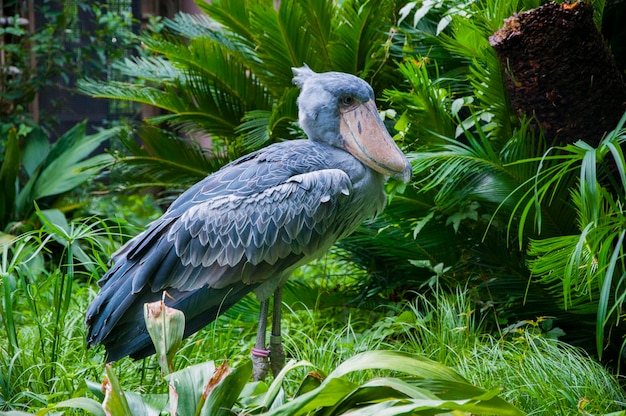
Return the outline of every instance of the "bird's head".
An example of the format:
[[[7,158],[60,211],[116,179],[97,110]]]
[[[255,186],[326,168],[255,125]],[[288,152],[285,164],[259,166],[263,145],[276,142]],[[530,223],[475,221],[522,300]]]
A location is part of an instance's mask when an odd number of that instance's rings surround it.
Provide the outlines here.
[[[382,174],[407,182],[411,176],[411,165],[388,133],[377,112],[373,90],[367,82],[353,75],[337,72],[315,73],[307,66],[293,69],[294,75],[293,82],[302,89],[298,101],[300,125],[311,140],[323,142],[344,149],[370,168]]]

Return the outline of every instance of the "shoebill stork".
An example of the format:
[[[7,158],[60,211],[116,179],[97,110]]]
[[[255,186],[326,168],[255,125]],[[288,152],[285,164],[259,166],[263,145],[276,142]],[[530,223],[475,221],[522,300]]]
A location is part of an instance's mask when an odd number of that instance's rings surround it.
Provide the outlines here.
[[[273,372],[280,369],[285,361],[280,340],[281,287],[294,269],[320,256],[338,240],[354,231],[362,222],[382,211],[386,202],[384,186],[388,176],[407,182],[411,174],[411,165],[386,130],[377,113],[373,91],[369,84],[357,77],[339,72],[315,73],[306,66],[294,70],[294,83],[302,89],[298,99],[300,125],[309,139],[277,143],[233,161],[196,184],[181,195],[162,216],[112,256],[113,267],[99,280],[100,292],[89,306],[86,316],[88,346],[104,344],[111,362],[128,355],[134,358],[142,358],[155,352],[145,326],[143,312],[144,304],[161,299],[163,292],[167,291],[169,306],[182,310],[186,317],[185,337],[204,327],[248,293],[254,291],[262,303],[256,344],[252,351],[255,379],[263,379],[267,370],[269,352]],[[265,338],[269,299],[275,293],[270,351],[266,350]]]

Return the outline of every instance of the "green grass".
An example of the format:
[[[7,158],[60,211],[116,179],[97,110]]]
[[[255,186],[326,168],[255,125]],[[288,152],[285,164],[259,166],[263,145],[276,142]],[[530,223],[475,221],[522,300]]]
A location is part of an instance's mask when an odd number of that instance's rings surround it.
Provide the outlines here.
[[[409,304],[378,308],[373,311],[336,306],[320,309],[314,306],[326,304],[314,296],[328,300],[328,294],[309,288],[308,302],[293,296],[284,309],[284,344],[289,359],[307,360],[328,374],[341,363],[358,353],[376,350],[396,350],[422,355],[452,368],[473,384],[486,389],[501,388],[501,396],[531,415],[605,414],[625,409],[626,397],[616,378],[582,351],[546,336],[529,324],[508,335],[490,334],[481,323],[467,292],[418,296]],[[110,254],[112,239],[103,230],[111,230],[101,224],[83,230],[77,242],[83,253],[90,253],[88,266],[54,238],[45,239],[52,234],[30,235],[0,249],[0,360],[0,411],[44,409],[55,403],[75,397],[92,397],[86,382],[101,383],[104,369],[104,352],[102,347],[86,350],[84,314],[89,301],[95,296],[95,282],[105,266],[101,260]],[[257,302],[248,298],[237,308],[185,341],[174,362],[177,369],[209,360],[221,361],[226,358],[234,368],[248,358],[256,329]],[[156,360],[150,358],[142,361],[122,360],[114,365],[114,370],[124,390],[148,393],[162,393],[168,390]],[[288,394],[293,391],[307,372],[304,368],[289,373],[286,384]],[[364,371],[350,376],[360,383],[380,373],[374,371]],[[319,280],[319,270],[309,268],[306,272],[312,272]],[[296,283],[292,289],[305,287]],[[305,282],[306,273],[298,277]]]
[[[0,410],[44,408],[49,404],[68,397],[86,394],[85,379],[96,379],[102,370],[102,363],[92,359],[92,354],[87,352],[85,343],[84,310],[90,289],[84,288],[76,291],[71,307],[61,326],[55,320],[55,308],[39,295],[33,295],[33,301],[37,305],[38,315],[30,314],[27,309],[19,309],[30,300],[20,289],[14,292],[15,297],[14,306],[16,311],[26,310],[25,317],[20,317],[16,322],[18,345],[13,345],[11,352],[8,344],[3,341],[0,350]],[[6,328],[0,330],[0,338],[6,339]],[[3,305],[3,313],[7,310]]]
[[[373,322],[355,312],[345,326],[333,327],[325,317],[329,312],[303,312],[288,315],[286,344],[289,354],[298,359],[306,359],[329,371],[351,355],[365,350],[390,349],[420,354],[449,366],[474,384],[486,389],[500,388],[505,399],[531,415],[605,414],[626,409],[626,396],[616,378],[583,351],[558,340],[551,339],[532,329],[521,329],[512,336],[494,336],[485,332],[475,314],[466,291],[451,295],[437,295],[435,299],[428,300],[421,296],[409,305]],[[356,322],[354,316],[360,316]]]
[[[597,363],[591,359],[582,351],[561,342],[539,337],[533,334],[524,334],[523,339],[515,342],[504,342],[486,336],[452,366],[468,379],[487,388],[500,386],[503,390],[503,397],[519,407],[526,410],[529,415],[567,415],[576,414],[579,410],[585,414],[603,414],[624,409],[626,397],[616,380]]]

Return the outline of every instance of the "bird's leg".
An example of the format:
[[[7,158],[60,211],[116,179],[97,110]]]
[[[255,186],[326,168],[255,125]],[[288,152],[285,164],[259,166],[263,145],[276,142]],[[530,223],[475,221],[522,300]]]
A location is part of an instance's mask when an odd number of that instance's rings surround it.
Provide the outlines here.
[[[283,286],[280,284],[274,293],[274,299],[272,321],[272,327],[270,339],[270,367],[275,378],[285,365],[285,355],[282,343],[281,327],[282,303],[282,296]]]
[[[268,299],[261,302],[260,311],[256,341],[251,353],[251,357],[253,365],[253,377],[255,381],[261,381],[266,378],[269,368],[269,358],[268,360],[269,352],[265,347],[266,337],[266,329],[269,304],[269,299]]]

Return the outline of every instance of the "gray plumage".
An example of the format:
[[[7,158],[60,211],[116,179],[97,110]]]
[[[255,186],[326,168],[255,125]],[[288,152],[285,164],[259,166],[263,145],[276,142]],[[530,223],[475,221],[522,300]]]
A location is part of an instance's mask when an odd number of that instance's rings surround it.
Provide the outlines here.
[[[367,166],[344,149],[343,139],[339,131],[339,118],[342,107],[375,99],[367,83],[353,76],[340,73],[316,74],[306,67],[294,71],[294,82],[303,89],[299,98],[300,123],[310,139],[281,142],[245,156],[223,167],[183,193],[162,216],[113,255],[111,268],[98,283],[102,290],[88,308],[86,321],[89,328],[88,345],[105,344],[111,362],[127,355],[139,358],[155,353],[143,320],[143,304],[161,299],[165,290],[173,300],[166,299],[167,305],[182,310],[186,317],[185,336],[197,332],[253,289],[261,300],[268,298],[295,268],[321,255],[339,239],[351,233],[363,220],[375,216],[385,205],[384,185],[386,176]],[[397,176],[407,181],[410,172],[407,161]]]

